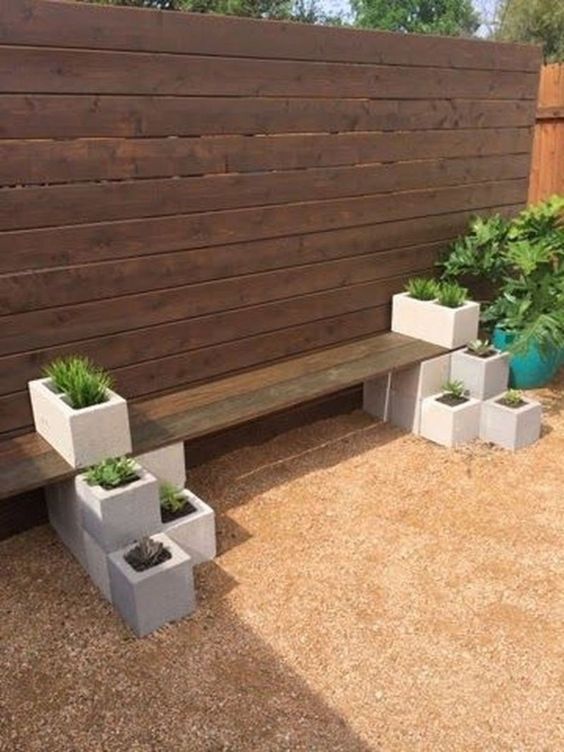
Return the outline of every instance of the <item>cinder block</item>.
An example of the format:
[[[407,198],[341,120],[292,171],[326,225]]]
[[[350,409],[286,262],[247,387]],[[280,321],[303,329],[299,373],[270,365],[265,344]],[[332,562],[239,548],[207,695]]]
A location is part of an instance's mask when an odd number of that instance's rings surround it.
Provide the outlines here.
[[[86,569],[90,577],[106,599],[111,602],[111,595],[109,573],[109,554],[103,550],[92,536],[88,532],[84,531],[84,537],[86,557]]]
[[[495,397],[484,402],[482,408],[480,426],[480,438],[498,445],[510,450],[515,450],[531,444],[537,441],[540,435],[541,427],[542,409],[540,403],[523,397],[526,404],[515,409],[499,403],[504,394],[500,394]]]
[[[479,303],[468,301],[458,308],[450,308],[439,304],[435,301],[422,301],[414,299],[407,293],[401,293],[393,296],[392,305],[392,331],[416,338],[451,349],[465,345],[477,337],[479,322]]]
[[[109,457],[122,455],[131,452],[131,438],[127,405],[125,400],[112,391],[108,390],[109,399],[103,403],[76,410],[69,405],[66,396],[54,390],[50,378],[31,381],[28,385],[36,431],[73,467],[78,468],[89,466]]]
[[[182,493],[196,510],[185,516],[163,524],[163,532],[176,542],[185,552],[189,554],[194,565],[211,560],[216,557],[216,539],[215,516],[213,509],[186,488]]]
[[[81,504],[76,491],[75,479],[67,480],[46,487],[45,491],[49,521],[51,525],[63,542],[84,568],[86,565],[86,559],[82,523],[82,511]]]
[[[469,442],[477,438],[479,434],[481,403],[472,397],[462,404],[454,407],[448,406],[436,400],[442,394],[438,394],[423,399],[421,409],[420,435],[443,446],[452,447]]]
[[[507,389],[509,377],[509,356],[507,352],[499,352],[485,359],[469,353],[465,348],[452,353],[451,359],[451,379],[462,381],[471,396],[481,400],[485,400],[494,397]]]
[[[180,442],[137,456],[136,461],[153,475],[161,482],[168,482],[179,488],[183,488],[186,481],[186,473],[184,443]]]
[[[170,559],[157,566],[138,573],[125,561],[124,556],[132,547],[128,546],[109,555],[110,582],[112,602],[126,622],[138,636],[143,637],[168,622],[180,619],[194,612],[196,605],[192,563],[189,556],[172,540],[165,534],[158,534],[151,537],[162,542],[172,555]]]

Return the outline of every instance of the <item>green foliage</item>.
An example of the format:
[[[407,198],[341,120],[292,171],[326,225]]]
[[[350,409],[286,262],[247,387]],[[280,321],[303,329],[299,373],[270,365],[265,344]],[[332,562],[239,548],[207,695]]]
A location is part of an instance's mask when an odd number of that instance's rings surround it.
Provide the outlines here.
[[[112,381],[111,376],[87,358],[82,356],[70,356],[52,361],[44,370],[45,375],[51,379],[56,389],[66,394],[72,408],[79,409],[107,401],[108,397],[107,391],[112,387]]]
[[[560,0],[504,0],[499,11],[500,26],[496,35],[499,39],[518,42],[543,44],[545,59],[550,62],[564,61],[564,3]]]
[[[437,285],[435,280],[424,278],[413,278],[408,280],[405,289],[412,298],[420,300],[434,300],[437,296]]]
[[[160,505],[162,509],[172,514],[179,512],[186,506],[186,498],[183,493],[182,490],[170,483],[163,483],[160,487],[159,493],[160,499]]]
[[[511,407],[519,407],[523,401],[523,394],[520,390],[514,389],[510,389],[505,392],[502,398],[502,402],[507,405]]]
[[[437,293],[437,300],[440,305],[451,308],[457,308],[463,305],[467,299],[468,295],[468,290],[455,282],[444,281],[438,286]]]
[[[466,395],[466,388],[463,382],[458,380],[448,380],[442,387],[442,391],[444,396],[452,397],[454,399],[463,399]]]
[[[479,339],[475,339],[468,343],[467,349],[474,354],[480,357],[484,357],[494,352],[494,349],[488,339],[484,340]]]
[[[494,283],[500,281],[508,268],[503,253],[503,249],[506,242],[510,224],[509,220],[498,215],[494,215],[486,218],[475,217],[471,220],[468,233],[456,240],[438,265],[442,268],[442,279],[455,279],[463,276],[480,278]]]
[[[473,34],[478,28],[480,23],[479,18],[473,7],[471,0],[351,0],[351,5],[355,15],[355,25],[392,31],[457,36]]]
[[[139,477],[134,461],[125,457],[109,458],[89,468],[85,474],[85,478],[88,485],[93,486],[99,485],[106,490],[117,488],[128,484],[138,479]]]

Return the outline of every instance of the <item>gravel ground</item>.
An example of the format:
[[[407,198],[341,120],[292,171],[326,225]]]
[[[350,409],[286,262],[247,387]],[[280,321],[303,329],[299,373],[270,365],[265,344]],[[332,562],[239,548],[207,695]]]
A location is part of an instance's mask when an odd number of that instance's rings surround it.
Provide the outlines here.
[[[0,543],[0,663],[0,749],[4,752],[220,752],[316,752],[420,752],[559,752],[564,749],[563,653],[564,637],[563,553],[564,531],[564,380],[556,389],[539,391],[547,409],[542,441],[514,455],[479,444],[451,452],[372,421],[360,412],[295,429],[265,443],[238,450],[191,472],[191,483],[219,512],[220,557],[198,570],[200,606],[196,616],[138,641],[131,636],[47,526]]]

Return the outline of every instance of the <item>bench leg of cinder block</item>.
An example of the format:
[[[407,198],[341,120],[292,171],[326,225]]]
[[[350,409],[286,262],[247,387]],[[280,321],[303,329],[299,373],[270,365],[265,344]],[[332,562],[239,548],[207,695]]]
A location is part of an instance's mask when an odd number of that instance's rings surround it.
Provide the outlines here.
[[[45,490],[49,520],[51,525],[63,542],[83,567],[87,566],[81,515],[81,506],[76,492],[75,479],[67,480],[48,487]]]
[[[170,483],[179,488],[184,488],[186,480],[186,472],[184,446],[184,442],[179,442],[138,456],[135,460],[153,475],[162,483],[166,482]]]
[[[389,416],[389,406],[390,392],[392,380],[392,374],[391,372],[385,376],[379,377],[363,383],[363,410],[372,416],[381,420],[387,421]]]

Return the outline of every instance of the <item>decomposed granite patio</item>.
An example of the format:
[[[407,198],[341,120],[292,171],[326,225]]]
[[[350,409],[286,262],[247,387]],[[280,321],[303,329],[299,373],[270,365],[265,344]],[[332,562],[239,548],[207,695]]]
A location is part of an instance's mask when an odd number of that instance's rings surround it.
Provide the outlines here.
[[[46,526],[0,543],[0,749],[4,752],[221,752],[331,751],[558,752],[564,749],[564,383],[538,392],[546,407],[542,441],[515,454],[478,444],[450,451],[373,421],[361,412],[316,422],[230,453],[190,472],[190,486],[219,511],[219,557],[198,571],[199,610],[193,618],[165,628],[144,640],[136,640]]]

